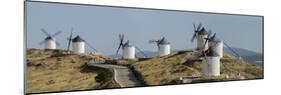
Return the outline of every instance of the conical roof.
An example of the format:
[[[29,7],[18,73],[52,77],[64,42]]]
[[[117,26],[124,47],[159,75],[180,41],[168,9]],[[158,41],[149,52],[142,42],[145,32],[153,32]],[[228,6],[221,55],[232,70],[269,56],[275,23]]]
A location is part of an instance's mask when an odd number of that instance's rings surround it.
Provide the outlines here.
[[[221,42],[221,40],[217,38],[216,39],[216,35],[212,35],[214,36],[210,37],[209,41],[212,42]]]
[[[164,36],[159,42],[158,44],[164,45],[165,44],[170,44],[165,38]]]
[[[202,28],[200,28],[202,29],[196,32],[200,35],[207,35],[208,33],[204,27]]]
[[[54,40],[53,37],[49,36],[44,39],[46,40]]]
[[[73,39],[72,38],[72,42],[84,42],[84,41],[79,35],[77,36]]]

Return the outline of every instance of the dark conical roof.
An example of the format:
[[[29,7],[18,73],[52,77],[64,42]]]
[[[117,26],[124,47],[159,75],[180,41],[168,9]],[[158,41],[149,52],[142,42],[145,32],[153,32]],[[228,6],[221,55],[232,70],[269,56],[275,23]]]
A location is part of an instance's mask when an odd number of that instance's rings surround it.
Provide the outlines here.
[[[200,35],[204,35],[208,34],[208,33],[204,27],[202,28],[200,28],[202,29],[196,32]]]
[[[165,38],[164,36],[159,42],[158,44],[164,45],[165,44],[170,44]]]
[[[54,40],[53,37],[49,36],[44,39],[46,40]]]
[[[216,37],[216,34],[215,34],[211,37],[210,37],[209,41],[212,42],[221,42],[221,40]]]
[[[84,41],[79,35],[77,36],[73,39],[72,38],[72,42],[84,42]]]

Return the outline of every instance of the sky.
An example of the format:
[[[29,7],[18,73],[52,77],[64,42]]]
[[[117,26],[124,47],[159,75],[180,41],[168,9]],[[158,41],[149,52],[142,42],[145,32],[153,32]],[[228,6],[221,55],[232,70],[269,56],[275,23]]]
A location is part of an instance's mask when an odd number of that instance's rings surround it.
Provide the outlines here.
[[[109,55],[115,54],[117,48],[119,44],[118,34],[122,33],[125,37],[125,40],[129,40],[131,44],[136,46],[145,51],[157,51],[157,46],[154,44],[149,44],[148,41],[153,39],[156,40],[165,37],[171,44],[171,50],[179,50],[194,49],[196,46],[196,42],[192,43],[191,40],[193,33],[193,24],[197,24],[202,23],[207,30],[211,29],[213,33],[216,33],[218,38],[222,40],[232,47],[247,49],[255,52],[262,53],[263,45],[263,30],[262,28],[263,24],[262,17],[258,16],[250,16],[218,14],[200,13],[192,12],[174,11],[128,8],[112,7],[96,6],[76,5],[51,3],[27,2],[26,5],[26,28],[27,48],[43,48],[44,46],[39,44],[46,37],[40,29],[44,29],[51,34],[52,34],[58,31],[62,31],[62,33],[54,38],[61,44],[57,48],[67,48],[67,38],[70,34],[71,28],[73,28],[73,34],[80,36],[100,52]],[[86,51],[88,52],[93,51],[88,47],[86,45]]]

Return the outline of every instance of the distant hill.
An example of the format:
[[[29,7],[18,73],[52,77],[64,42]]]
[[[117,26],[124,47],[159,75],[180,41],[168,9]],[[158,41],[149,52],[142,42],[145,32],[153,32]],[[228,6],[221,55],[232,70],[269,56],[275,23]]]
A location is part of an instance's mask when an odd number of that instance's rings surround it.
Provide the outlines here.
[[[238,48],[232,48],[235,52],[239,54],[244,60],[250,63],[258,64],[262,65],[260,64],[263,64],[263,54],[252,51],[246,49]],[[231,51],[229,48],[224,48],[224,51],[227,52],[227,53],[232,55],[234,56],[236,55],[232,52]]]
[[[141,58],[146,57],[142,54],[144,53],[147,57],[153,57],[158,56],[159,52],[158,54],[158,51],[143,51],[143,53],[139,52],[136,53],[136,56]],[[171,53],[172,54],[176,53],[180,50],[172,50]]]
[[[260,53],[259,53],[245,49],[239,48],[232,48],[235,52],[239,54],[244,60],[250,63],[262,65],[263,64],[262,57],[263,59],[263,55]],[[149,51],[145,50],[147,51],[143,51],[146,56],[149,57],[154,57],[158,56],[158,51]],[[235,54],[229,50],[230,49],[224,47],[224,52],[225,52],[233,56],[235,56]],[[145,56],[140,52],[136,52],[136,56],[139,58],[144,58]],[[111,58],[119,58],[121,57],[120,53],[119,55],[110,55]],[[181,50],[172,50],[172,54],[174,54],[178,52],[179,51]]]
[[[144,58],[145,56],[144,57],[143,53],[147,56],[145,57],[153,57],[158,56],[158,51],[144,51],[142,52],[144,53],[138,52],[136,52],[136,56],[139,58]],[[121,54],[117,54],[119,55],[111,55],[108,57],[113,58],[120,58],[121,56]],[[177,52],[178,51],[180,50],[172,50],[171,53],[173,54]]]

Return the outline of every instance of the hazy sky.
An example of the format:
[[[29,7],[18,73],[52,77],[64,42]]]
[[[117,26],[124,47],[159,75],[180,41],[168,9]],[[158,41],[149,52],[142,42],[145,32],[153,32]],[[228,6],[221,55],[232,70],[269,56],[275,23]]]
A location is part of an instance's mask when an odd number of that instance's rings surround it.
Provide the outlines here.
[[[173,50],[191,49],[196,47],[196,44],[190,41],[193,34],[193,23],[197,24],[201,22],[207,29],[211,29],[212,31],[217,33],[217,37],[221,39],[233,47],[242,48],[261,53],[262,51],[262,17],[254,16],[225,15],[219,14],[212,14],[188,12],[170,11],[157,10],[137,9],[122,8],[110,7],[92,6],[72,5],[48,3],[29,2],[26,4],[27,26],[27,48],[43,48],[43,45],[38,44],[46,37],[40,30],[42,27],[50,33],[54,33],[59,30],[64,31],[56,37],[57,41],[61,44],[58,48],[67,48],[67,38],[70,34],[70,31],[73,26],[75,36],[79,34],[79,35],[101,52],[109,55],[114,54],[118,46],[119,42],[118,34],[123,32],[126,40],[130,40],[130,42],[143,50],[155,51],[157,50],[156,45],[150,44],[149,45],[148,40],[155,39],[159,39],[164,36],[165,36],[170,43]],[[92,50],[87,47],[86,48],[87,51]]]

